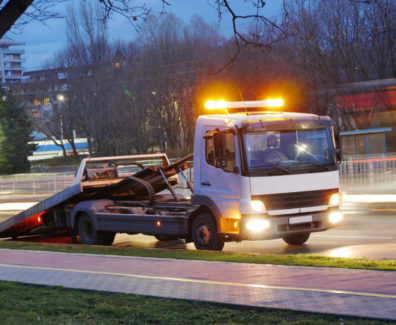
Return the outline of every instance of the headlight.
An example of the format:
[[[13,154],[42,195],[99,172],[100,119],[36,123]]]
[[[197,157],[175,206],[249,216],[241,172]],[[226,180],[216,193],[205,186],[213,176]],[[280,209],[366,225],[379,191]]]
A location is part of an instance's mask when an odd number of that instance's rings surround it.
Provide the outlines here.
[[[341,202],[341,194],[339,193],[335,193],[331,195],[329,201],[329,205],[339,205]]]
[[[265,206],[263,202],[259,200],[255,200],[251,201],[251,207],[253,211],[258,212],[264,212],[265,210]]]
[[[270,227],[270,223],[268,220],[260,219],[250,219],[246,224],[246,228],[250,231],[256,233],[257,233],[269,228]]]
[[[328,218],[330,223],[334,224],[338,223],[343,219],[343,215],[339,211],[335,211],[330,213]]]

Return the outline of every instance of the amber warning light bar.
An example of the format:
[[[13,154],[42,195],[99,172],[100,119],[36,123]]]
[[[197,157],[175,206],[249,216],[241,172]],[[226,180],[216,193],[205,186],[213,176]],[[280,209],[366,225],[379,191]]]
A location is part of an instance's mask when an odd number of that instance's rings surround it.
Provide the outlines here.
[[[210,100],[205,103],[205,108],[208,110],[220,110],[237,109],[260,108],[278,108],[284,106],[284,102],[282,98],[277,98],[275,99],[270,99],[259,101],[236,101],[230,102],[223,100]]]

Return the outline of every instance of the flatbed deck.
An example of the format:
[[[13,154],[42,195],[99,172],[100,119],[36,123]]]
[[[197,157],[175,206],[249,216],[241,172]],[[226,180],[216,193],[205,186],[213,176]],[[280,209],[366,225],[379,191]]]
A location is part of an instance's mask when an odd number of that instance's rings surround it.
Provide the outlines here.
[[[15,237],[29,234],[35,229],[43,226],[43,215],[49,213],[55,209],[67,206],[73,206],[78,203],[83,201],[104,199],[115,200],[155,200],[154,193],[159,193],[167,188],[167,182],[174,185],[178,181],[175,177],[180,170],[190,166],[185,163],[192,158],[192,154],[172,164],[169,161],[165,154],[149,155],[125,156],[109,157],[87,158],[82,160],[73,185],[36,204],[28,209],[17,214],[0,223],[0,237]],[[117,176],[117,173],[111,173],[108,171],[117,171],[116,167],[90,168],[88,166],[113,161],[135,164],[142,169],[130,175]],[[160,165],[153,165],[145,167],[140,161],[149,159],[160,161]]]

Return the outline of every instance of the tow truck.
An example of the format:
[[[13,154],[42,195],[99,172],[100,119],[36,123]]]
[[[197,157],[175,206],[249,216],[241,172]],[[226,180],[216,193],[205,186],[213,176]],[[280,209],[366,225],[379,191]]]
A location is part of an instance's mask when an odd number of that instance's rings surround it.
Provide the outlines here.
[[[324,231],[336,226],[341,222],[338,163],[340,159],[339,138],[330,117],[304,113],[289,113],[278,110],[284,104],[280,99],[244,102],[208,101],[205,107],[213,113],[198,117],[195,128],[194,153],[171,164],[166,154],[157,154],[87,158],[82,160],[76,175],[73,185],[1,223],[0,237],[11,237],[64,231],[83,244],[98,245],[111,245],[117,233],[154,235],[158,240],[179,239],[194,243],[197,249],[222,250],[225,242],[234,241],[282,238],[288,245],[300,245],[306,242],[312,232]],[[176,194],[175,185],[180,182],[180,177],[185,179],[190,195]],[[186,177],[185,171],[190,168],[193,158],[193,182]]]

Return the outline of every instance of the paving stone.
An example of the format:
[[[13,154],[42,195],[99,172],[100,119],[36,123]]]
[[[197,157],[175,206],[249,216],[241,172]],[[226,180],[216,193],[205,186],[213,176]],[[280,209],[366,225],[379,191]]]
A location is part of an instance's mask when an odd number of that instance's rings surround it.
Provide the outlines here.
[[[127,293],[152,296],[204,301],[260,307],[276,308],[396,320],[396,272],[391,272],[326,268],[304,267],[197,261],[92,255],[10,250],[0,250],[0,280],[46,285],[56,285],[71,288]]]

